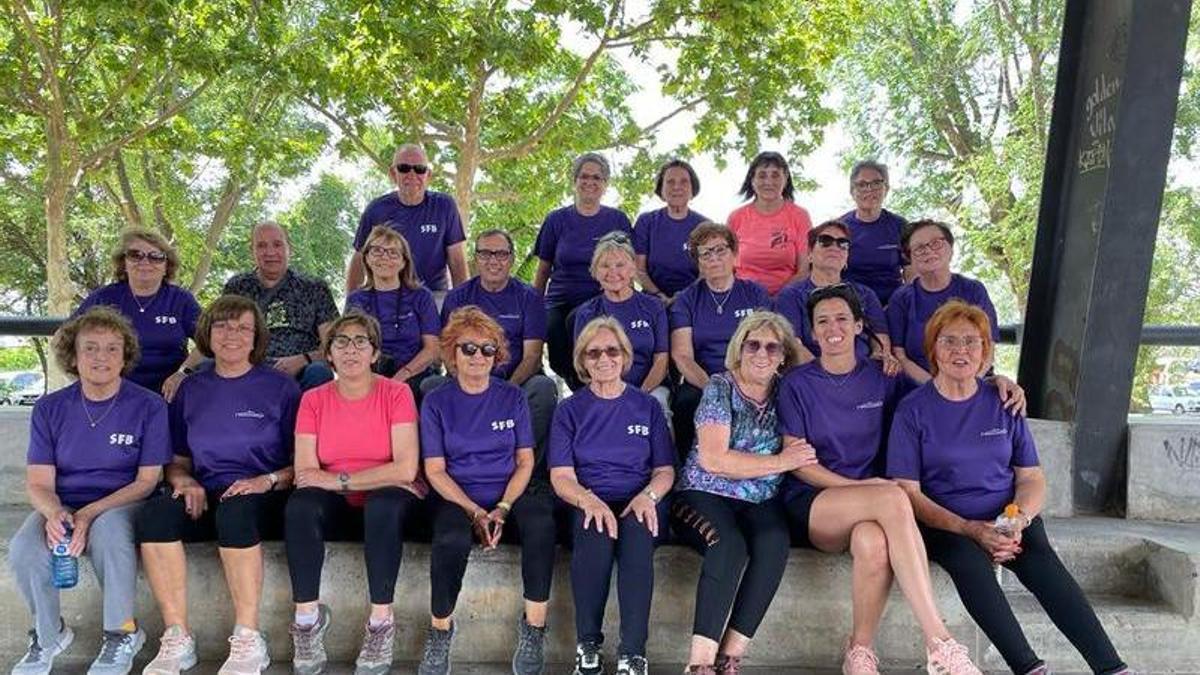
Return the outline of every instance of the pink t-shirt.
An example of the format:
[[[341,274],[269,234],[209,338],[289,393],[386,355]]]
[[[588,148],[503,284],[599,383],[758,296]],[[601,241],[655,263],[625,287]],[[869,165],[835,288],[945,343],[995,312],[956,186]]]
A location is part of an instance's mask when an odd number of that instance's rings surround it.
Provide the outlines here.
[[[753,203],[740,207],[731,213],[728,219],[728,226],[737,238],[739,251],[735,265],[735,275],[739,278],[753,280],[766,287],[771,296],[775,296],[798,271],[797,260],[799,255],[807,251],[807,235],[812,226],[810,216],[804,208],[787,201],[780,210],[770,215],[764,215],[755,209]]]
[[[417,412],[413,396],[407,384],[388,378],[376,376],[370,392],[365,398],[347,401],[338,391],[335,382],[329,382],[305,392],[302,396],[297,414],[296,433],[316,435],[318,460],[322,469],[337,473],[344,472],[351,473],[380,466],[392,461],[391,427],[398,424],[417,424]],[[423,498],[429,489],[419,473],[413,484],[403,486]],[[419,455],[419,447],[401,449]]]

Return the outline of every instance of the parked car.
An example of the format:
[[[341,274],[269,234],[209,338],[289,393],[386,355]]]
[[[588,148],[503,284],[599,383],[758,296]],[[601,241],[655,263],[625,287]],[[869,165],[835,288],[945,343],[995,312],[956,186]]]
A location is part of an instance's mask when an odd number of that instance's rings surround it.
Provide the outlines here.
[[[1200,392],[1188,386],[1176,385],[1174,386],[1159,386],[1151,389],[1148,397],[1152,410],[1156,412],[1170,412],[1176,414],[1182,414],[1186,412],[1200,412]]]
[[[41,373],[33,372],[21,372],[9,379],[1,395],[0,404],[9,405],[27,405],[32,406],[45,392],[45,382],[44,377]]]

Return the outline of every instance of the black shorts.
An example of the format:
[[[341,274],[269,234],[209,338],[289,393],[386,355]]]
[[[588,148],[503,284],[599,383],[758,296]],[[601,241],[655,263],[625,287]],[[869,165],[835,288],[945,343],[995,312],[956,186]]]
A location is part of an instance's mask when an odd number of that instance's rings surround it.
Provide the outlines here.
[[[784,509],[786,514],[793,547],[816,549],[810,539],[809,528],[812,504],[823,489],[806,486],[801,492],[792,496],[784,502]]]

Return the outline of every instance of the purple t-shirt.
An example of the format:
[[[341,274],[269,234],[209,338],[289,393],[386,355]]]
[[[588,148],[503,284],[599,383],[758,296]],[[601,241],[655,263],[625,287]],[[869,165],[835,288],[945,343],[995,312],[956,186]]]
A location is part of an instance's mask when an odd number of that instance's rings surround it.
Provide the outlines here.
[[[487,389],[481,394],[466,394],[455,379],[427,394],[422,403],[420,417],[421,454],[424,459],[441,457],[445,459],[447,473],[470,498],[482,507],[490,509],[499,501],[516,468],[516,451],[521,448],[533,448],[533,438],[528,406],[523,391],[518,387],[493,376]]]
[[[642,385],[650,371],[655,354],[669,353],[668,323],[665,306],[657,297],[635,291],[632,297],[622,302],[613,302],[600,295],[586,302],[575,310],[575,320],[573,334],[576,339],[589,321],[599,316],[610,316],[619,321],[630,340],[633,350],[633,362],[628,372],[623,376],[623,380],[637,387]]]
[[[63,504],[71,508],[79,508],[102,498],[131,483],[142,466],[163,466],[171,461],[167,405],[161,396],[127,380],[123,380],[117,393],[105,401],[84,401],[79,382],[41,397],[35,404],[31,420],[27,462],[31,465],[53,465],[56,471],[56,492]]]
[[[1034,441],[1023,416],[1014,416],[1004,409],[997,388],[979,379],[977,392],[966,401],[950,401],[940,394],[931,380],[904,398],[897,407],[888,441],[887,476],[894,478],[920,481],[923,494],[948,510],[966,519],[989,520],[995,518],[1015,495],[1015,467],[1036,467],[1039,461]]]
[[[552,268],[545,296],[546,306],[566,304],[576,305],[600,293],[601,288],[591,275],[590,266],[596,243],[604,234],[618,230],[632,236],[632,227],[626,215],[617,209],[601,205],[599,212],[591,216],[582,216],[573,205],[554,210],[547,215],[539,231],[534,247],[535,254],[540,260],[550,263]]]
[[[881,303],[887,305],[893,292],[903,284],[902,267],[907,263],[901,245],[901,234],[907,222],[901,217],[885,209],[874,222],[862,222],[852,210],[839,219],[848,226],[852,244],[849,254],[848,266],[844,273],[845,278],[861,283],[874,290]]]
[[[985,286],[979,281],[957,274],[953,274],[949,285],[941,291],[931,292],[924,290],[919,279],[901,287],[893,294],[886,310],[888,332],[894,346],[899,346],[905,349],[908,358],[926,370],[930,370],[929,362],[924,352],[924,331],[927,322],[937,309],[952,299],[959,299],[982,308],[991,322],[993,342],[1000,340],[996,313]]]
[[[672,441],[661,406],[649,395],[627,384],[621,395],[615,399],[601,399],[586,386],[562,402],[555,411],[550,436],[548,459],[548,467],[574,467],[579,483],[605,501],[622,501],[630,499],[644,489],[654,468],[673,465],[675,457]]]
[[[371,289],[362,289],[352,292],[346,299],[346,310],[356,307],[376,318],[380,324],[383,353],[391,357],[398,367],[408,363],[422,348],[422,336],[439,336],[441,324],[432,293],[424,288],[410,289],[402,286],[397,289],[382,291]]]
[[[368,205],[361,216],[353,243],[355,250],[361,250],[373,228],[379,225],[386,225],[404,236],[412,251],[416,273],[426,288],[435,291],[448,289],[447,260],[447,248],[465,240],[464,228],[453,197],[444,193],[427,190],[421,203],[413,206],[403,204],[395,190],[375,199]]]
[[[813,335],[807,308],[809,297],[817,287],[810,277],[800,281],[790,283],[774,299],[774,310],[789,320],[804,345],[816,356],[820,355],[820,347]],[[858,295],[863,308],[865,319],[865,328],[869,328],[877,335],[888,335],[888,326],[884,311],[874,292],[869,288],[856,282],[847,282]],[[874,343],[867,337],[865,329],[858,337],[856,343],[856,353],[862,359],[870,355]]]
[[[492,374],[505,379],[509,378],[524,356],[523,341],[528,340],[546,340],[546,310],[541,297],[531,286],[515,278],[510,278],[503,289],[494,293],[486,290],[477,276],[465,283],[451,290],[444,300],[441,317],[444,326],[453,310],[469,305],[475,305],[500,324],[506,334],[510,357],[508,363],[496,365]]]
[[[663,208],[639,215],[633,227],[633,244],[636,254],[647,256],[647,272],[653,282],[663,292],[671,297],[698,279],[697,266],[688,249],[688,240],[691,233],[698,224],[710,219],[690,209],[682,220],[677,220],[668,215],[668,208]]]
[[[693,351],[696,362],[710,375],[726,370],[724,362],[727,346],[741,320],[757,309],[771,309],[772,302],[765,288],[753,281],[736,279],[731,289],[721,293],[713,293],[704,280],[700,279],[677,295],[669,308],[671,331],[681,328],[691,328]]]
[[[160,392],[164,380],[180,368],[187,356],[187,340],[194,335],[195,327],[201,310],[194,296],[186,289],[167,283],[162,284],[156,294],[147,298],[135,298],[127,282],[117,282],[97,289],[88,296],[71,317],[74,318],[93,306],[102,305],[111,306],[130,319],[138,337],[141,353],[139,361],[127,377],[134,382],[154,392]]]
[[[183,380],[169,408],[173,454],[192,459],[194,477],[209,491],[222,491],[238,479],[260,476],[292,465],[296,413],[301,393],[296,381],[281,371],[260,364],[239,377],[224,378],[211,368],[196,373]]]
[[[784,378],[779,391],[777,406],[781,433],[806,440],[815,448],[821,466],[843,477],[856,480],[880,476],[884,470],[884,444],[892,415],[901,392],[900,379],[884,375],[877,361],[859,358],[855,370],[841,376],[828,373],[817,360],[793,369]],[[789,474],[784,487],[785,500],[811,487]]]

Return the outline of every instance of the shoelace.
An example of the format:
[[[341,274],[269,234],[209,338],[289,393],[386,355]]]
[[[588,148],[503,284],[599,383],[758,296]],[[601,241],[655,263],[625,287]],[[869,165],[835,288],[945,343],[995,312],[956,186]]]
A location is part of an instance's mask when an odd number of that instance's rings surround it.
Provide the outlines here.
[[[845,658],[852,670],[859,671],[877,671],[878,665],[878,658],[871,650],[864,646],[860,645],[855,645],[846,652]]]
[[[519,635],[518,652],[524,654],[540,658],[543,647],[543,642],[539,633],[536,629],[530,627],[519,630]]]
[[[294,638],[295,659],[302,660],[310,660],[316,657],[317,645],[318,624],[314,624],[310,627],[302,627],[294,623],[290,632]]]
[[[585,644],[580,655],[581,666],[589,668],[594,668],[599,666],[600,653],[597,645]]]
[[[368,627],[362,650],[362,656],[368,660],[373,662],[378,661],[384,657],[387,650],[390,645],[390,641],[392,624],[385,624],[377,628],[372,628]]]
[[[97,659],[100,663],[112,663],[116,661],[119,653],[129,640],[129,634],[109,632],[106,631],[104,637],[100,654]]]
[[[644,657],[638,656],[629,656],[625,661],[625,669],[619,669],[619,672],[625,672],[633,674],[643,674],[647,672],[647,661]]]
[[[257,635],[233,635],[228,638],[230,645],[230,658],[233,660],[243,660],[248,659],[253,656],[257,646]]]
[[[947,674],[961,672],[979,672],[969,658],[969,652],[965,646],[951,640],[947,640],[938,644],[934,654],[940,663],[939,671]]]
[[[739,675],[742,661],[742,657],[723,655],[719,657],[719,664],[715,671],[721,675]]]
[[[423,660],[441,662],[447,658],[450,646],[450,635],[449,631],[438,631],[431,628],[429,632],[429,637],[426,643],[425,647]]]

